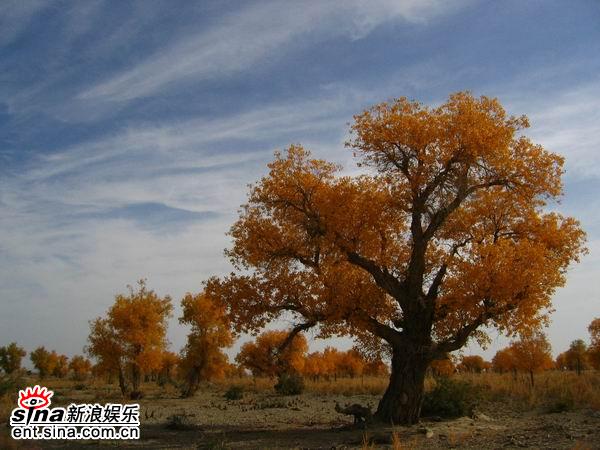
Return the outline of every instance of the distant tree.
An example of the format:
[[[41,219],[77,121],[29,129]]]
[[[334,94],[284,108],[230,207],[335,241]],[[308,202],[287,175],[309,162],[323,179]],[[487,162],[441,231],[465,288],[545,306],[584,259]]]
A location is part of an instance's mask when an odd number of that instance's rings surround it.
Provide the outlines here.
[[[430,364],[430,368],[431,374],[435,377],[450,377],[457,369],[455,364],[452,358],[448,355],[443,359],[435,360]]]
[[[574,370],[579,375],[581,375],[582,371],[588,368],[588,357],[587,346],[581,338],[576,340],[572,341],[569,348],[566,353],[566,364],[569,370]]]
[[[34,366],[37,371],[40,378],[44,378],[49,375],[53,372],[57,361],[55,355],[57,354],[52,355],[44,346],[40,346],[30,353],[30,359]]]
[[[333,377],[337,379],[339,372],[338,365],[339,367],[339,362],[342,356],[341,352],[335,348],[328,346],[323,351],[321,357],[321,361],[323,374],[327,377]]]
[[[161,367],[158,373],[158,384],[162,386],[173,382],[177,368],[180,363],[180,357],[176,353],[169,351],[165,351],[163,354],[161,359],[162,361]]]
[[[369,376],[378,377],[389,376],[389,368],[387,364],[379,357],[374,357],[376,358],[371,358],[366,360],[363,370],[363,374]]]
[[[282,330],[276,330],[274,331],[265,331],[257,337],[255,342],[247,342],[241,347],[240,351],[236,357],[236,361],[242,366],[251,371],[254,376],[265,376],[272,377],[279,376],[284,373],[301,373],[303,369],[308,347],[306,339],[302,333],[298,333],[294,335],[290,343],[282,349],[282,347],[290,335],[288,331]]]
[[[228,357],[223,353],[223,349],[230,347],[233,343],[231,327],[229,320],[225,313],[225,307],[210,297],[202,293],[195,295],[187,293],[181,302],[183,314],[179,319],[179,323],[191,326],[191,330],[188,335],[186,345],[182,351],[179,363],[180,376],[184,379],[182,394],[185,398],[192,396],[197,390],[201,381],[224,376],[229,364]]]
[[[568,358],[567,353],[569,352],[563,352],[558,355],[555,361],[555,365],[556,369],[561,370],[571,370],[568,365]]]
[[[91,357],[96,359],[96,363],[93,367],[94,376],[107,376],[110,383],[114,375],[118,376],[119,386],[123,396],[129,395],[130,390],[126,375],[126,373],[123,343],[119,340],[115,330],[107,318],[98,318],[90,322],[90,334],[88,338],[88,345],[85,352]]]
[[[588,328],[590,335],[591,339],[591,343],[588,350],[588,358],[589,362],[596,370],[600,370],[600,318],[595,318],[590,324]]]
[[[20,347],[14,342],[13,342],[6,346],[0,347],[0,370],[2,370],[7,374],[11,374],[21,369],[21,362],[26,353],[24,349]]]
[[[63,378],[67,376],[69,368],[69,361],[67,355],[58,354],[54,351],[52,351],[50,357],[53,361],[53,368],[52,375],[58,378]]]
[[[68,367],[74,380],[81,381],[86,379],[91,373],[92,365],[90,361],[81,355],[75,355],[70,359]]]
[[[534,373],[551,368],[553,363],[551,352],[551,347],[544,333],[538,331],[533,333],[523,334],[520,339],[511,345],[512,354],[514,355],[515,362],[517,369],[529,374],[532,387],[534,386]]]
[[[108,311],[106,319],[99,318],[92,322],[88,351],[92,356],[107,360],[108,365],[115,364],[118,368],[120,379],[121,388],[124,395],[128,394],[133,398],[137,398],[141,395],[140,386],[144,372],[150,372],[160,369],[162,363],[161,359],[167,345],[166,335],[168,318],[172,315],[171,297],[167,296],[161,298],[153,291],[146,288],[145,280],[140,280],[136,291],[129,285],[129,295],[118,294],[115,298],[115,302]],[[124,377],[130,381],[132,391],[128,392],[128,384],[124,382]],[[113,355],[106,355],[108,349],[118,351]],[[99,349],[94,343],[101,344]]]
[[[362,375],[364,367],[367,364],[361,353],[354,349],[349,350],[341,353],[337,363],[337,368],[336,372],[340,375],[344,377],[348,377],[353,378]]]
[[[463,356],[457,368],[461,372],[480,373],[484,371],[488,366],[485,361],[481,356],[477,355],[470,356]]]
[[[317,380],[322,376],[326,374],[326,371],[324,366],[323,355],[321,352],[312,352],[306,357],[303,368],[303,375]]]
[[[503,373],[507,372],[511,372],[516,374],[517,369],[517,365],[515,356],[512,347],[508,347],[498,351],[495,355],[492,360],[492,367],[495,372]]]

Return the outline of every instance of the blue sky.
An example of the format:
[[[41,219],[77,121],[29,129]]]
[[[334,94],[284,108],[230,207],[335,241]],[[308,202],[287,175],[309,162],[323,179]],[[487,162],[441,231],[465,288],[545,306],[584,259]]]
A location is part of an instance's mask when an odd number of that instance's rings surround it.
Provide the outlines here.
[[[596,1],[474,1],[408,0],[261,2],[210,1],[64,1],[4,0],[0,7],[0,345],[15,340],[30,350],[41,344],[68,354],[80,353],[88,332],[87,321],[105,312],[116,294],[143,276],[159,294],[172,294],[176,306],[185,291],[198,291],[204,278],[230,270],[222,252],[229,242],[225,234],[245,198],[247,184],[262,176],[274,150],[301,142],[318,156],[342,163],[348,172],[355,170],[350,152],[343,148],[352,115],[377,102],[405,95],[430,104],[442,103],[449,93],[462,89],[499,98],[511,114],[528,114],[533,125],[527,133],[536,141],[566,157],[565,193],[560,211],[578,217],[588,233],[590,254],[569,273],[569,283],[555,295],[555,311],[549,333],[555,353],[564,350],[572,339],[587,336],[586,325],[600,313],[600,76],[600,3]],[[174,349],[180,349],[186,334],[174,319],[168,333]],[[487,357],[506,341],[495,338]],[[312,341],[313,349],[325,345]]]

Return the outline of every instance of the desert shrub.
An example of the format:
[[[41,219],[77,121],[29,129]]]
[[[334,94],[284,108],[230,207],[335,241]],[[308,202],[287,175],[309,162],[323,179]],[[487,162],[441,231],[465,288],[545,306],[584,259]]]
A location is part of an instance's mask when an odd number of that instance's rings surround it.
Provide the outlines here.
[[[262,410],[267,409],[286,409],[288,408],[288,404],[286,402],[279,399],[269,399],[265,401],[260,403],[256,404],[256,409]]]
[[[7,394],[11,394],[16,395],[19,389],[24,387],[23,381],[19,375],[14,373],[7,375],[0,375],[0,397],[1,397]]]
[[[225,391],[224,397],[228,400],[240,400],[243,396],[243,388],[240,386],[230,386],[226,392]]]
[[[165,426],[167,429],[183,431],[184,430],[191,430],[197,427],[192,422],[189,415],[185,414],[175,414],[168,417],[167,422]]]
[[[433,390],[425,394],[422,407],[422,416],[437,416],[445,418],[451,418],[471,415],[477,403],[480,396],[480,390],[470,383],[446,378],[440,378]]]
[[[547,410],[550,413],[561,413],[569,411],[573,409],[574,405],[572,399],[560,399],[553,402],[548,405]]]
[[[303,392],[305,387],[303,378],[297,374],[282,374],[279,378],[278,382],[274,387],[276,392],[281,395],[299,395]]]
[[[133,400],[138,400],[143,398],[144,394],[139,390],[134,390],[129,394],[129,398]]]

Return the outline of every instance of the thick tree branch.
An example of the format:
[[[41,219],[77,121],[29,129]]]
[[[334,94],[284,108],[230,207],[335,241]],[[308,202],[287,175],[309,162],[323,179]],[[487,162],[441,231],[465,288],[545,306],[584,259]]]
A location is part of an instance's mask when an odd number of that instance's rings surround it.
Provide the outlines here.
[[[480,183],[464,189],[460,189],[455,198],[451,202],[434,213],[429,224],[423,234],[424,241],[427,241],[431,239],[435,233],[441,226],[449,215],[459,207],[465,199],[478,190],[495,186],[507,186],[509,181],[503,178],[498,178],[485,183]]]
[[[385,290],[390,295],[400,302],[400,306],[403,307],[402,301],[404,292],[403,293],[404,288],[400,281],[385,269],[380,267],[373,261],[360,255],[356,252],[348,251],[346,254],[349,262],[367,271],[374,279],[378,286]]]
[[[286,338],[278,347],[276,351],[278,355],[282,353],[291,343],[293,340],[300,332],[305,331],[317,325],[318,321],[316,320],[311,320],[294,326]]]

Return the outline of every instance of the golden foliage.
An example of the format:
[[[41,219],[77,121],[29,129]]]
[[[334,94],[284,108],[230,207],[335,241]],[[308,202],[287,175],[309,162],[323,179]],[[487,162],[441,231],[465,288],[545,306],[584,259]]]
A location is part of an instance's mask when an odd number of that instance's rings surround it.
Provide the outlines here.
[[[554,365],[551,354],[551,347],[545,335],[539,331],[535,333],[523,335],[520,340],[514,342],[511,346],[512,353],[514,357],[514,361],[517,369],[526,372],[532,373],[552,368]]]
[[[169,296],[161,298],[153,291],[146,288],[145,280],[139,280],[137,292],[129,285],[129,295],[118,294],[113,305],[109,308],[106,318],[98,318],[90,323],[91,331],[88,339],[89,343],[87,350],[90,355],[98,359],[99,367],[109,373],[118,373],[124,395],[128,390],[124,380],[128,379],[132,384],[133,391],[137,393],[143,373],[159,370],[162,364],[162,358],[167,345],[166,335],[168,318],[172,315],[172,304]]]
[[[229,368],[229,362],[227,356],[222,352],[223,348],[230,347],[233,343],[230,322],[225,313],[225,307],[204,293],[194,295],[187,293],[181,302],[183,313],[179,320],[180,323],[191,326],[191,330],[188,335],[186,345],[182,351],[179,363],[179,372],[185,383],[183,391],[183,396],[191,396],[198,388],[200,381],[223,377]]]
[[[361,162],[379,171],[377,176],[340,177],[336,165],[312,158],[301,146],[291,146],[285,154],[276,154],[268,175],[252,188],[247,205],[230,232],[235,244],[228,254],[238,269],[254,269],[252,274],[209,280],[207,288],[228,302],[237,331],[255,331],[286,310],[308,325],[319,323],[323,337],[335,333],[363,336],[373,333],[384,341],[399,339],[396,329],[421,335],[431,326],[439,351],[457,350],[472,336],[485,338],[476,332],[481,325],[492,325],[509,333],[534,328],[544,321],[554,290],[565,283],[565,268],[583,252],[584,235],[575,219],[542,211],[547,199],[561,195],[562,158],[531,142],[519,132],[528,126],[526,117],[508,117],[497,100],[458,92],[437,109],[403,99],[378,105],[356,117],[352,128],[354,139],[348,143]],[[434,309],[432,324],[419,319],[428,317]]]
[[[390,392],[386,411],[377,411],[381,420],[413,424],[421,396],[423,373],[430,362],[460,348],[473,338],[484,344],[488,339],[485,326],[511,335],[532,330],[547,322],[553,292],[565,283],[566,268],[584,252],[585,235],[576,219],[545,211],[546,203],[562,195],[563,158],[530,141],[522,132],[529,125],[526,117],[509,116],[497,100],[464,92],[451,95],[445,104],[434,108],[402,98],[375,106],[356,116],[348,146],[368,172],[359,176],[341,176],[337,165],[314,158],[302,146],[292,146],[268,165],[269,173],[253,186],[238,220],[230,230],[233,246],[227,253],[239,273],[206,282],[206,291],[227,303],[236,331],[255,332],[282,314],[293,316],[300,331],[319,325],[319,336],[352,335],[371,351],[391,349],[392,360],[411,369],[396,371],[410,396],[410,406],[402,409]],[[422,372],[417,376],[409,375],[413,369]],[[400,417],[406,410],[411,417]]]
[[[53,351],[54,355],[50,352],[43,346],[40,346],[30,353],[30,359],[38,373],[40,378],[44,378],[49,375],[51,375],[54,370],[56,362],[56,353]]]
[[[21,368],[21,364],[22,358],[26,356],[26,351],[22,348],[18,346],[15,342],[13,342],[6,346],[0,347],[0,369],[4,371],[7,375],[17,371]]]
[[[304,367],[308,345],[306,339],[303,334],[299,333],[294,336],[284,348],[281,348],[289,336],[289,332],[285,330],[274,330],[270,331],[266,331],[256,337],[255,342],[247,342],[241,347],[240,351],[236,357],[236,362],[241,366],[251,371],[254,376],[263,376],[274,377],[283,373],[298,372],[302,372]]]
[[[460,372],[477,373],[481,373],[490,368],[490,364],[484,360],[481,356],[477,355],[472,355],[468,356],[463,356],[460,362],[457,367]]]
[[[89,376],[91,372],[92,366],[91,362],[82,355],[75,355],[70,359],[68,368],[72,375],[74,379],[80,381],[85,380]]]

